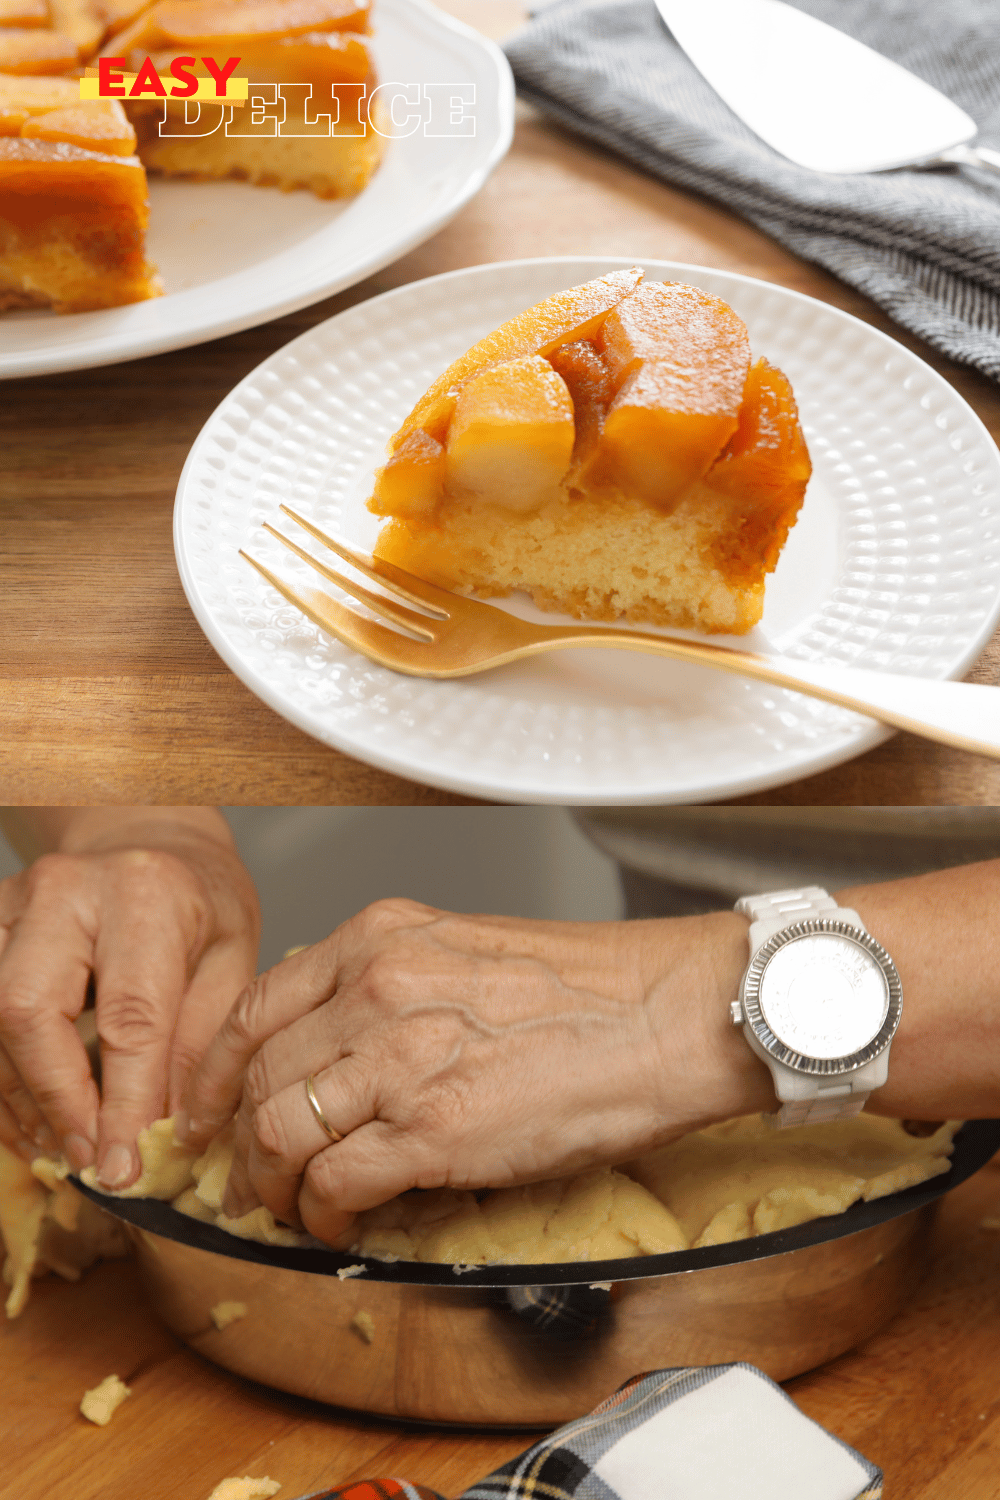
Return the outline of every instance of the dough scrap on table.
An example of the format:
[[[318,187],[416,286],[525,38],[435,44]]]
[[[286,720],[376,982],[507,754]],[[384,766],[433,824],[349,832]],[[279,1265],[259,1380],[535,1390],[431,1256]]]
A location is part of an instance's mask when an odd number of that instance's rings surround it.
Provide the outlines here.
[[[81,1196],[67,1179],[69,1168],[67,1163],[38,1158],[31,1166],[0,1145],[0,1239],[7,1252],[2,1277],[11,1290],[6,1300],[6,1316],[13,1319],[22,1312],[29,1296],[31,1279],[53,1271],[68,1281],[78,1280],[82,1271],[98,1259],[125,1256],[129,1249],[124,1227]]]
[[[107,1426],[115,1412],[122,1403],[131,1393],[130,1388],[126,1387],[116,1374],[111,1374],[103,1379],[98,1386],[85,1392],[80,1404],[80,1412],[87,1420],[101,1427]]]
[[[268,1478],[230,1477],[222,1480],[213,1490],[207,1500],[268,1500],[276,1494],[281,1487],[281,1483]]]
[[[350,1322],[351,1329],[357,1332],[364,1342],[370,1345],[375,1339],[375,1322],[371,1313],[362,1309],[357,1312]]]
[[[246,1303],[238,1301],[221,1301],[210,1309],[210,1317],[218,1330],[222,1331],[233,1323],[246,1317],[248,1313],[248,1307]]]

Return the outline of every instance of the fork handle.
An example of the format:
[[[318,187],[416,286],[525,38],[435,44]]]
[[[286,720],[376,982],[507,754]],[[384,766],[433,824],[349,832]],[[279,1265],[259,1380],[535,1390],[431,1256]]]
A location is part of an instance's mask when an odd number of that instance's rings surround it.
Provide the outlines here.
[[[814,696],[892,726],[953,746],[1000,760],[1000,688],[988,685],[927,679],[783,657],[772,657],[699,642],[690,642],[631,631],[553,627],[566,630],[565,644],[640,650],[711,667]]]

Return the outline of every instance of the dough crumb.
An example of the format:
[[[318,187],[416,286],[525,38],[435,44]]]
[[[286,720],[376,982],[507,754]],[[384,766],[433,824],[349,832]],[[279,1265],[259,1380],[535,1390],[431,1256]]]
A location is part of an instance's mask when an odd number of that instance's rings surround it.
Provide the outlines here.
[[[353,1264],[337,1270],[336,1274],[338,1279],[343,1280],[364,1274],[367,1268],[362,1264]]]
[[[128,1246],[124,1228],[79,1194],[67,1179],[68,1164],[39,1157],[31,1166],[0,1145],[0,1262],[7,1251],[1,1278],[11,1289],[5,1305],[8,1318],[17,1318],[27,1302],[31,1280],[51,1270],[69,1281],[78,1280],[81,1272],[99,1258],[126,1255]]]
[[[613,1283],[607,1280],[606,1282],[597,1282],[589,1284],[589,1289],[594,1290],[601,1290],[611,1292]]]
[[[267,1478],[229,1477],[222,1480],[213,1490],[207,1500],[268,1500],[277,1493],[281,1487],[281,1483]]]
[[[237,1301],[221,1301],[210,1309],[210,1316],[217,1329],[221,1331],[235,1322],[247,1316],[248,1310],[247,1304]]]
[[[351,1321],[350,1326],[368,1345],[374,1341],[375,1333],[375,1322],[371,1314],[365,1310],[360,1310]]]
[[[260,1204],[257,1208],[239,1218],[231,1219],[221,1212],[216,1219],[216,1226],[238,1237],[280,1247],[293,1247],[300,1243],[302,1236],[297,1232],[277,1224],[271,1211]]]
[[[130,1388],[126,1387],[116,1374],[110,1374],[98,1386],[85,1392],[79,1408],[82,1415],[91,1422],[102,1427],[107,1426],[118,1407],[131,1393]]]

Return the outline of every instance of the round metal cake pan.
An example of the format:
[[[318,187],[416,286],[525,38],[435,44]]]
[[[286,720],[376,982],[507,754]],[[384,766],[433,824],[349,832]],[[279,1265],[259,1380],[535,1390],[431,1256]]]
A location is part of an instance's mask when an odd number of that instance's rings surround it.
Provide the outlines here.
[[[950,1172],[916,1188],[849,1209],[846,1213],[729,1245],[643,1258],[557,1265],[461,1267],[354,1259],[328,1250],[275,1249],[241,1241],[150,1200],[115,1200],[114,1213],[127,1221],[151,1303],[172,1331],[200,1354],[239,1375],[332,1405],[396,1418],[449,1425],[550,1427],[583,1415],[630,1377],[646,1369],[748,1361],[779,1381],[816,1367],[864,1341],[910,1301],[929,1262],[929,1229],[943,1194],[979,1169],[1000,1147],[1000,1121],[968,1123],[958,1134]],[[219,1331],[210,1311],[224,1301],[244,1304],[245,1314]]]

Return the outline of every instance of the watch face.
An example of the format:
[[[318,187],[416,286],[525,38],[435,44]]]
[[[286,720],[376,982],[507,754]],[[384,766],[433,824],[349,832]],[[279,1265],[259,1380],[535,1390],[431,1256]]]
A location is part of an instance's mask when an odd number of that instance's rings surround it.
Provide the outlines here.
[[[807,1074],[830,1075],[850,1073],[876,1058],[890,1043],[900,1020],[902,997],[900,982],[891,958],[872,936],[848,923],[826,917],[804,919],[775,934],[754,954],[744,980],[743,1006],[750,1031],[767,1054],[786,1066]]]
[[[890,1001],[888,981],[874,957],[851,939],[834,933],[818,933],[798,937],[786,943],[769,959],[761,977],[759,999],[762,1015],[777,1039],[792,1051],[817,1059],[841,1058],[864,1049],[878,1034],[886,1018]]]

